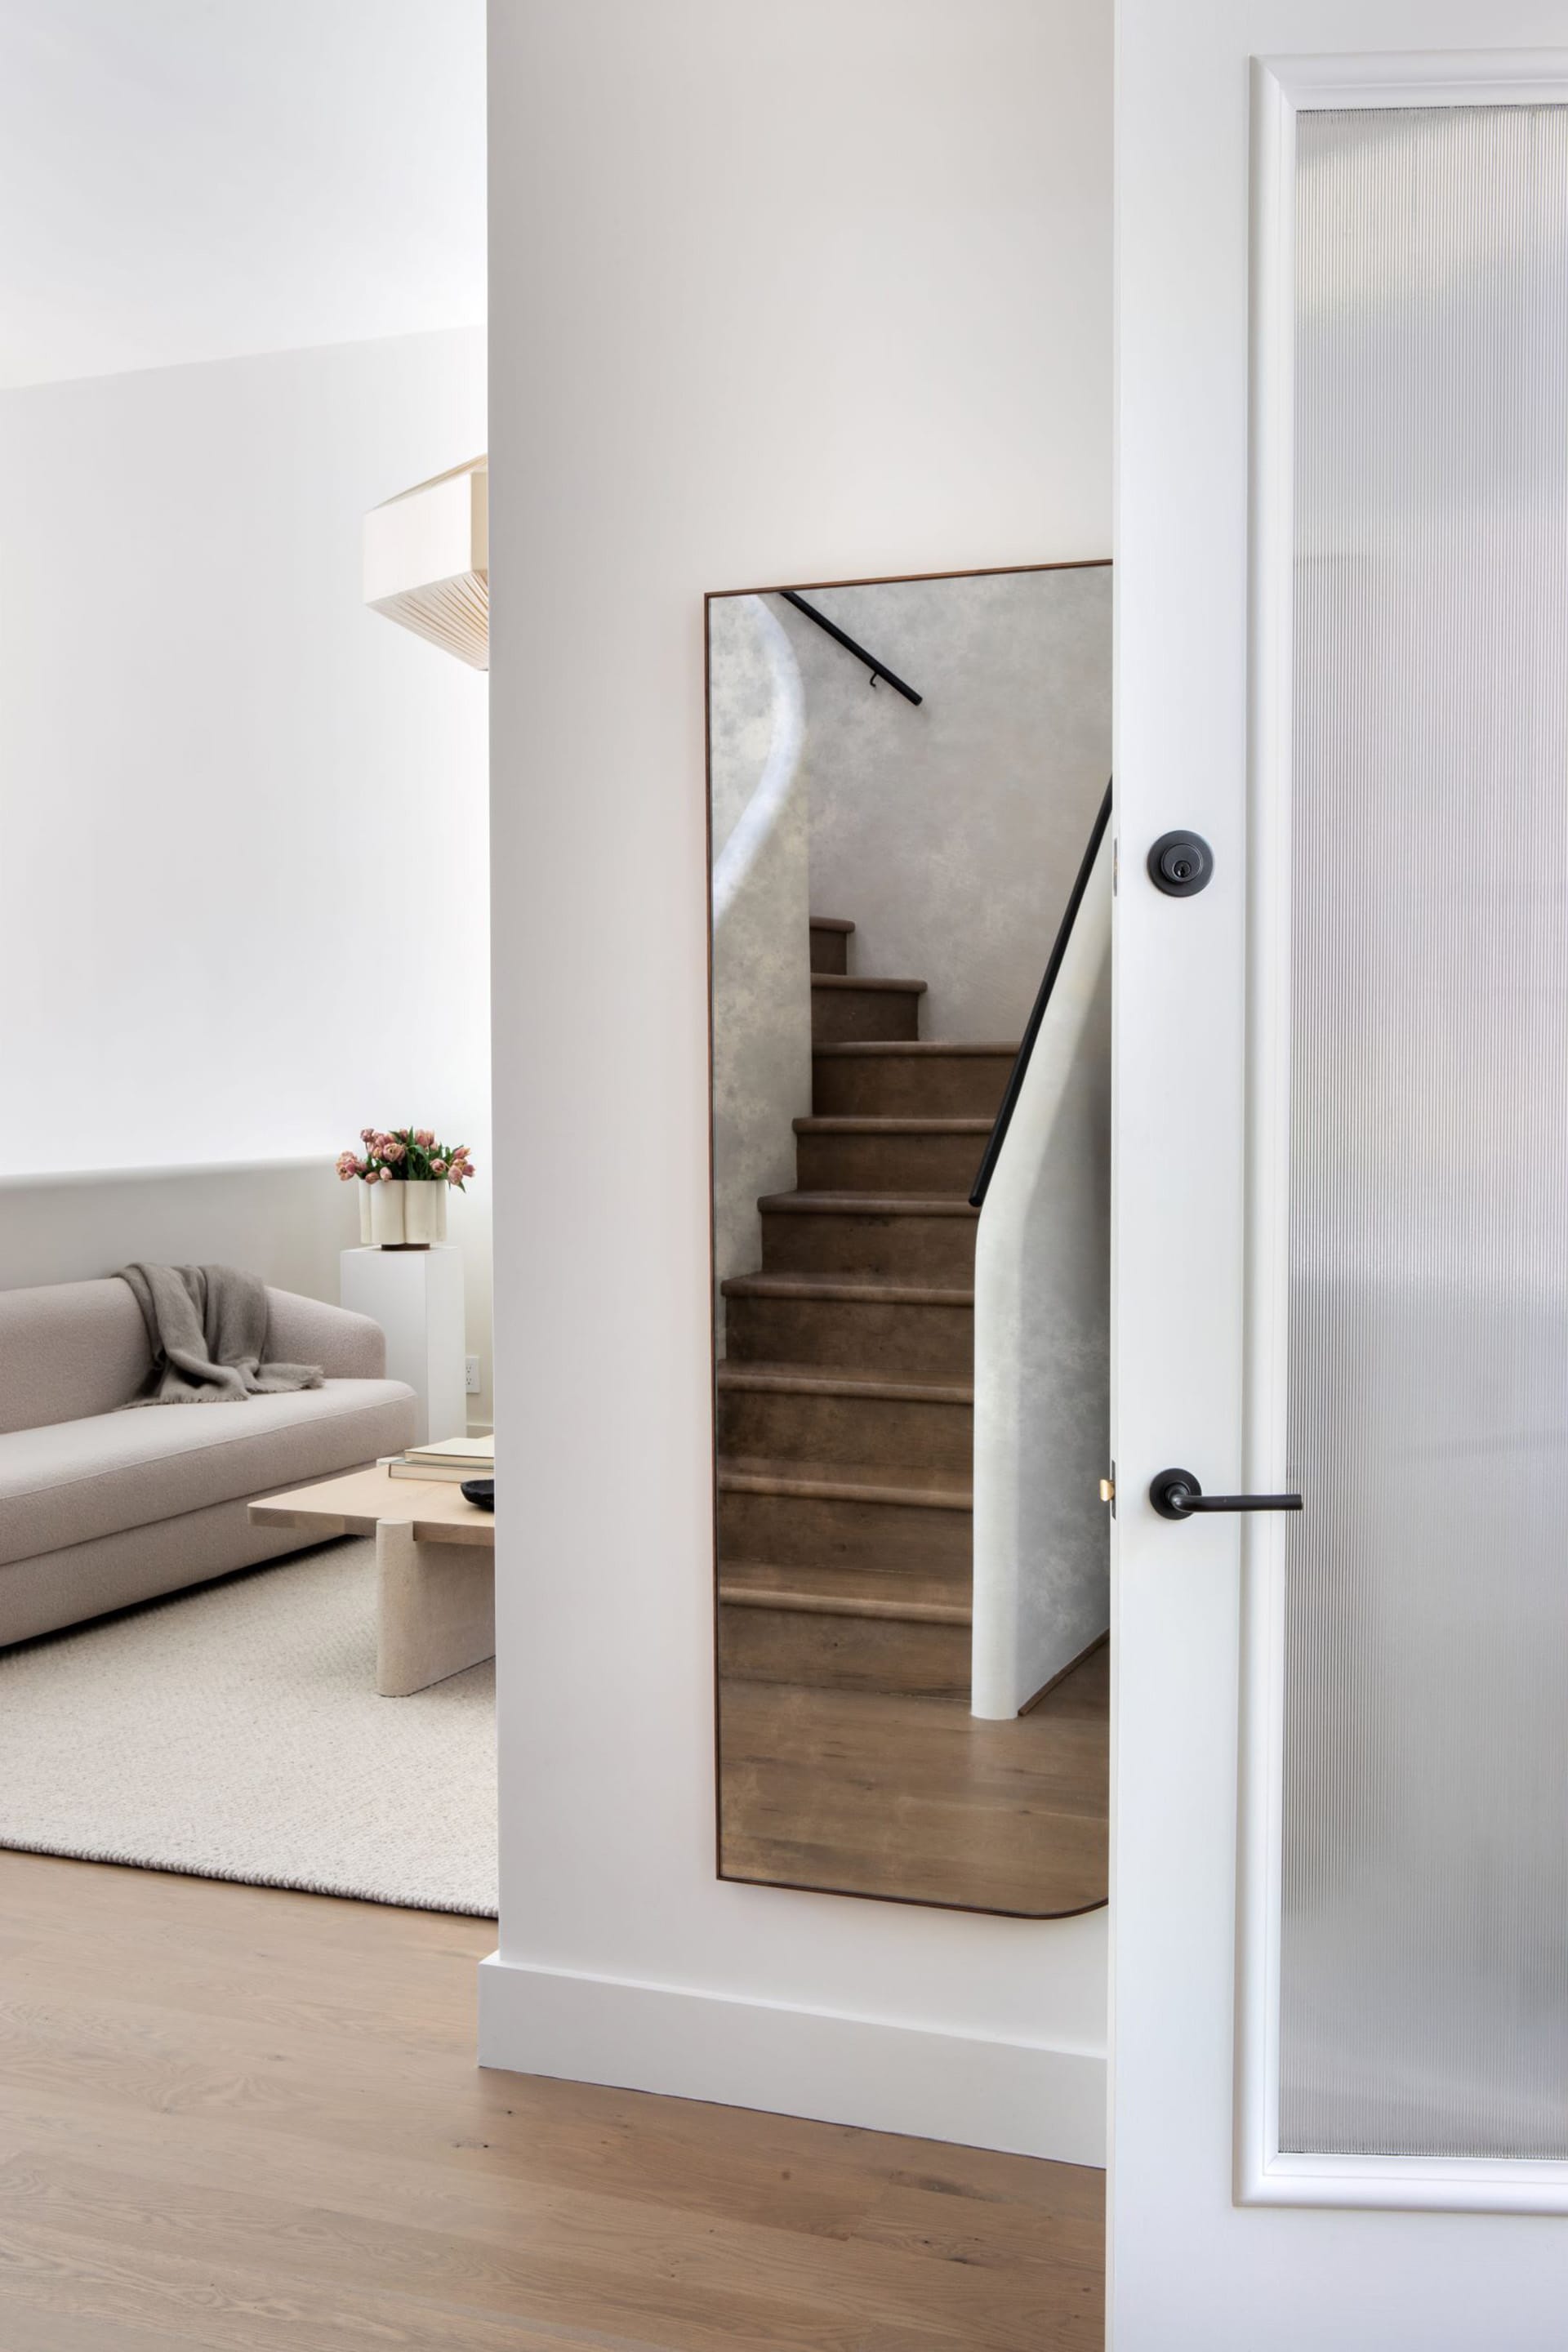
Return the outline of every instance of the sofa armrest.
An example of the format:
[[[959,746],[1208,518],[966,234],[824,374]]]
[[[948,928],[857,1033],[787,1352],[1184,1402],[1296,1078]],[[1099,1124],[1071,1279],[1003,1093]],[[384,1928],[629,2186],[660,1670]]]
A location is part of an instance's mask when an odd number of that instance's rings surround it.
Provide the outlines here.
[[[269,1287],[267,1293],[268,1308],[268,1356],[275,1360],[320,1366],[327,1378],[382,1378],[385,1376],[385,1339],[382,1328],[372,1318],[329,1303]]]

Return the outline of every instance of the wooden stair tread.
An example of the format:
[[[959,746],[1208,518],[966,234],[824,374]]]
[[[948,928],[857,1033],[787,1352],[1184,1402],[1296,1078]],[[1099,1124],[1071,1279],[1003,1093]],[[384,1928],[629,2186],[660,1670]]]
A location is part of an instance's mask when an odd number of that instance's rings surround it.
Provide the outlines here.
[[[796,1190],[760,1199],[765,1270],[722,1280],[731,1354],[716,1366],[720,1675],[725,1688],[910,1694],[962,1706],[970,1687],[973,1580],[973,1256],[975,1228],[967,1195],[1015,1047],[918,1040],[924,981],[850,971],[849,920],[811,917],[812,1111],[794,1120]]]
[[[930,1118],[873,1114],[798,1115],[792,1122],[796,1134],[883,1134],[887,1135],[955,1134],[989,1135],[995,1121],[984,1116],[960,1116]]]
[[[809,975],[813,989],[911,993],[918,994],[927,992],[928,983],[919,979],[884,978],[814,971]]]
[[[1015,1043],[982,1043],[921,1039],[917,1040],[860,1040],[823,1043],[814,1046],[813,1053],[818,1056],[850,1059],[881,1055],[925,1057],[1016,1057],[1020,1046]]]
[[[963,1194],[868,1193],[857,1192],[797,1190],[790,1192],[760,1197],[757,1208],[763,1213],[932,1216],[953,1216],[977,1220],[979,1213]]]
[[[717,1366],[718,1385],[723,1389],[892,1400],[898,1402],[968,1405],[973,1402],[973,1383],[941,1382],[921,1374],[900,1374],[881,1370],[857,1370],[802,1364],[724,1359]]]
[[[972,1478],[968,1473],[942,1466],[860,1465],[773,1458],[721,1456],[717,1466],[720,1493],[791,1496],[803,1499],[903,1505],[918,1507],[967,1512],[973,1509]]]
[[[974,1295],[973,1287],[939,1287],[906,1285],[876,1279],[788,1275],[752,1274],[724,1278],[720,1289],[726,1297],[791,1298],[911,1306],[920,1305],[973,1308]]]
[[[973,1607],[948,1583],[935,1577],[883,1575],[861,1570],[830,1567],[776,1566],[759,1562],[725,1563],[719,1580],[719,1601],[731,1607],[765,1608],[805,1614],[857,1617],[969,1627],[973,1621]]]

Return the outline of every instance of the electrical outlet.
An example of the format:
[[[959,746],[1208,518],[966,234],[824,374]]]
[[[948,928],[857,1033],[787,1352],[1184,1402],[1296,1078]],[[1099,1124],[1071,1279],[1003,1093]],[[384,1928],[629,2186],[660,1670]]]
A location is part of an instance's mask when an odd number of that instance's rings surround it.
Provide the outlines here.
[[[476,1355],[467,1355],[465,1360],[465,1382],[467,1393],[473,1394],[480,1392],[479,1356]]]

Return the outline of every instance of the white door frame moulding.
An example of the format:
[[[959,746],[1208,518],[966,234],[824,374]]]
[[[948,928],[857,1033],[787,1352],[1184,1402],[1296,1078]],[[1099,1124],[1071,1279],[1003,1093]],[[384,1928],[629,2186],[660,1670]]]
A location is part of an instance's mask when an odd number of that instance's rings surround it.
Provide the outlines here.
[[[509,1962],[497,1953],[480,1964],[479,2057],[484,2066],[685,2097],[1091,2166],[1105,2163],[1106,2060],[1100,2053],[970,2036],[788,2005]]]
[[[1253,63],[1250,646],[1246,1457],[1247,1487],[1265,1492],[1285,1485],[1288,1170],[1289,1137],[1289,902],[1295,171],[1297,112],[1303,110],[1568,102],[1568,49],[1264,58]],[[1244,1522],[1236,2158],[1236,2194],[1240,2203],[1523,2213],[1568,2212],[1568,2162],[1282,2154],[1278,2144],[1284,1658],[1284,1524],[1260,1514]]]

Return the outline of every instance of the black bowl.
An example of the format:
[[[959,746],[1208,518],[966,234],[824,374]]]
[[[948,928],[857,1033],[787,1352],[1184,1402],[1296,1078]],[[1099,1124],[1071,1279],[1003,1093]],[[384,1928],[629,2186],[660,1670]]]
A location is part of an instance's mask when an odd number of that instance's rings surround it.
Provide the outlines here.
[[[471,1479],[462,1482],[460,1491],[468,1502],[480,1509],[494,1513],[494,1477]]]

